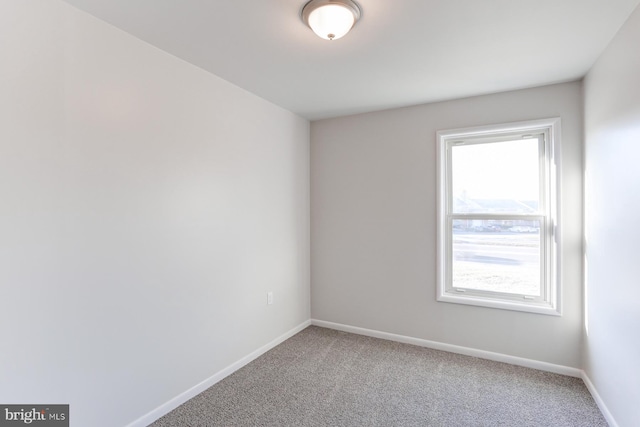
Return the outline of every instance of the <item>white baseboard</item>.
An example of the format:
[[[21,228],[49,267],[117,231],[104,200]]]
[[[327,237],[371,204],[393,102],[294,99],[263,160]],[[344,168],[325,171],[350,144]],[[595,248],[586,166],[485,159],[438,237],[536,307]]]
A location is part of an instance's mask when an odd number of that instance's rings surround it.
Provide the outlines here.
[[[308,320],[268,343],[207,379],[189,389],[129,424],[126,427],[145,427],[210,387],[257,358],[307,327],[311,325],[311,321]]]
[[[314,319],[312,319],[310,324],[318,326],[341,331],[399,342],[444,351],[496,361],[519,366],[580,378],[582,378],[583,372],[581,369],[523,358],[492,352],[427,340],[378,331]]]
[[[143,427],[147,426],[226,377],[249,363],[296,334],[311,325],[367,336],[465,355],[521,366],[564,375],[581,378],[594,399],[610,427],[618,427],[617,423],[586,373],[580,369],[492,352],[400,335],[357,327],[314,319],[304,322],[205,380],[189,389],[129,424],[126,427]]]
[[[603,415],[610,427],[618,427],[618,423],[617,423],[606,405],[592,382],[588,376],[586,372],[582,371],[582,379],[595,401]]]

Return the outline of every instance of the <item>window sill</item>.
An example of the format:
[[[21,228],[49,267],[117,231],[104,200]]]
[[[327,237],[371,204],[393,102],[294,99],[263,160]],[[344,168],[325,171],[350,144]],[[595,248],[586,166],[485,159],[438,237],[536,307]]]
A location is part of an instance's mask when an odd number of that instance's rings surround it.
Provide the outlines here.
[[[562,316],[560,308],[551,304],[498,300],[490,298],[486,298],[475,295],[459,295],[443,294],[437,296],[437,301],[441,302],[461,304],[500,309],[556,316]]]

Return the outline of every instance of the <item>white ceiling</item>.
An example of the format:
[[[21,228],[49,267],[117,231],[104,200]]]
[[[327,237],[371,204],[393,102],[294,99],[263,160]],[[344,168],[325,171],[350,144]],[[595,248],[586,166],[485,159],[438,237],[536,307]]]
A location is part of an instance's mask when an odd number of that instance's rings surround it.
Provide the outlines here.
[[[65,0],[71,4],[159,48],[211,72],[236,85],[311,120],[369,111],[484,94],[574,80],[583,77],[640,1],[640,0],[358,0],[364,15],[350,34],[339,40],[327,41],[316,36],[298,17],[306,0]]]

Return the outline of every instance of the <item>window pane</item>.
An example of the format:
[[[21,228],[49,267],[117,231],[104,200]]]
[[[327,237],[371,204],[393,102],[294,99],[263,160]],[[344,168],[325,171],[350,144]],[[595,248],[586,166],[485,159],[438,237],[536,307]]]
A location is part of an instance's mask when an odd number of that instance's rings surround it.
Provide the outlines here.
[[[538,210],[539,198],[539,155],[538,138],[509,141],[451,146],[452,164],[452,196],[454,213],[533,213]]]
[[[540,221],[456,220],[453,223],[453,236],[452,287],[534,296],[541,296],[540,235]]]

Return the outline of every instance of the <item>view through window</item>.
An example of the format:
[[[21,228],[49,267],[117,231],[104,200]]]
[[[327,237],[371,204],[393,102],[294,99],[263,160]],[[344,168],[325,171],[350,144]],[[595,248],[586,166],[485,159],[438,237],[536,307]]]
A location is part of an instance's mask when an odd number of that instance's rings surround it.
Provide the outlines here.
[[[464,219],[453,219],[452,234],[453,252],[452,281],[454,287],[539,296],[541,292],[540,247],[540,230],[541,222],[539,217],[526,217],[515,219],[504,219],[493,214],[537,214],[540,203],[540,142],[537,138],[530,137],[514,140],[455,145],[451,147],[452,202],[454,214],[462,214]]]

